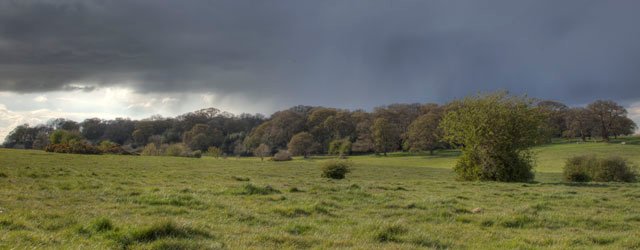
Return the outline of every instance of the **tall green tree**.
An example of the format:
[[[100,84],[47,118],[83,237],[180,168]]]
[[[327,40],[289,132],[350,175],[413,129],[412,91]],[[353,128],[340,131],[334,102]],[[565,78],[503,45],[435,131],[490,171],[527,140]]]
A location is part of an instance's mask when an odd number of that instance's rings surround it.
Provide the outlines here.
[[[534,100],[526,97],[511,96],[504,92],[493,93],[469,97],[451,104],[450,109],[446,114],[441,123],[441,127],[444,131],[446,140],[450,143],[461,147],[462,155],[454,168],[461,180],[530,181],[535,177],[532,171],[533,165],[533,158],[530,149],[540,137],[541,129],[546,119],[544,113],[534,106]]]
[[[567,122],[566,118],[569,110],[568,106],[560,102],[548,100],[543,101],[539,101],[536,105],[541,111],[546,113],[547,120],[545,123],[546,126],[543,126],[544,134],[546,142],[550,142],[552,137],[553,138],[561,137],[567,129]]]
[[[328,153],[332,155],[338,155],[339,159],[344,157],[350,153],[352,148],[352,144],[351,141],[346,138],[342,138],[344,139],[338,139],[334,140],[329,144],[329,148]]]
[[[397,128],[385,118],[378,118],[374,120],[372,128],[373,136],[373,141],[375,149],[377,153],[382,153],[386,156],[388,151],[389,152],[397,149],[398,145],[399,132]]]
[[[617,120],[618,121],[623,120],[623,117],[626,117],[627,111],[625,108],[613,101],[607,100],[597,100],[586,107],[594,116],[598,124],[597,129],[600,133],[602,140],[609,141],[609,136],[613,135]]]
[[[573,108],[567,110],[565,120],[566,118],[567,129],[564,133],[564,137],[575,138],[580,138],[584,141],[586,141],[587,137],[592,137],[594,129],[597,125],[597,121],[593,115],[588,109],[581,107]]]
[[[442,117],[435,113],[429,113],[419,117],[410,124],[407,135],[407,138],[405,142],[405,149],[412,151],[429,151],[432,155],[434,150],[441,146],[442,130],[438,127]]]
[[[300,155],[304,156],[304,159],[308,157],[310,153],[314,151],[314,143],[313,136],[306,132],[301,132],[294,135],[291,139],[287,146],[290,153],[294,155]]]

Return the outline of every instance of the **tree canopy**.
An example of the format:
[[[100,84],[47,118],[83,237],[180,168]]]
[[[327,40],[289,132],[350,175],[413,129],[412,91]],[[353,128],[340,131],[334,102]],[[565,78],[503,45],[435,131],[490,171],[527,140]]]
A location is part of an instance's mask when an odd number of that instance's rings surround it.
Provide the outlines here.
[[[544,113],[534,106],[534,100],[526,97],[512,96],[502,92],[469,97],[452,103],[441,124],[446,141],[460,147],[462,151],[462,155],[455,167],[455,171],[461,179],[468,180],[521,181],[529,181],[533,179],[533,160],[529,148],[535,145],[540,136],[542,126],[546,118]]]

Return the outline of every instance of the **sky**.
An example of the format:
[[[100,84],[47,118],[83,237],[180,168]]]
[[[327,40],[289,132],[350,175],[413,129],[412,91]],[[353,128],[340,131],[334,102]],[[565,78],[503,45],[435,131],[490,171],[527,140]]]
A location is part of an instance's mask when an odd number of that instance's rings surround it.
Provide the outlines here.
[[[584,105],[597,99],[610,99],[623,104],[636,122],[640,124],[640,17],[640,0],[601,1],[581,0],[325,0],[321,1],[293,0],[255,1],[236,0],[196,1],[135,0],[121,1],[76,0],[0,0],[0,139],[21,123],[37,124],[58,117],[80,120],[92,117],[108,118],[127,117],[138,119],[153,115],[172,116],[208,107],[214,107],[237,114],[244,112],[270,114],[277,110],[300,104],[355,109],[365,109],[393,103],[435,102],[441,103],[479,92],[506,90],[512,93],[560,101],[572,106]]]

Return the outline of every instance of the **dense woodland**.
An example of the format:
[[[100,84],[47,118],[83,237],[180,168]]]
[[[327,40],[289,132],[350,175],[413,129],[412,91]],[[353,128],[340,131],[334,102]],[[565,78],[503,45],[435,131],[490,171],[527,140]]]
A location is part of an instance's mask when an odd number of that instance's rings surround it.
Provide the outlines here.
[[[5,139],[3,146],[9,148],[58,150],[50,144],[80,143],[86,146],[102,146],[102,150],[114,147],[122,148],[125,152],[137,154],[150,145],[158,149],[177,144],[194,151],[199,150],[203,152],[214,150],[220,155],[269,155],[281,150],[288,150],[295,155],[327,154],[374,153],[384,154],[395,151],[423,151],[430,152],[451,146],[443,141],[440,123],[444,115],[456,106],[451,104],[440,105],[431,103],[425,104],[414,103],[410,104],[393,104],[375,108],[372,112],[308,106],[297,106],[274,113],[268,118],[260,114],[246,114],[236,115],[211,108],[188,113],[172,118],[156,116],[140,120],[121,118],[110,120],[93,118],[78,122],[60,118],[36,126],[22,125],[15,128]],[[611,137],[633,134],[638,127],[627,115],[627,110],[616,102],[598,100],[584,107],[570,107],[557,101],[540,101],[532,104],[537,111],[544,115],[546,122],[539,128],[543,135],[537,143],[547,143],[553,138],[578,138],[585,141],[592,138],[607,140]]]

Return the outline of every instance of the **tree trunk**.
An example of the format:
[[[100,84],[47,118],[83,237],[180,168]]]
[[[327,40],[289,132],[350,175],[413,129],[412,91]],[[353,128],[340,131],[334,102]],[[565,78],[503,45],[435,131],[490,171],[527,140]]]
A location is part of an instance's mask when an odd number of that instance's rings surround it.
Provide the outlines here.
[[[602,125],[602,129],[601,133],[603,140],[608,142],[609,141],[608,132],[604,123]]]

